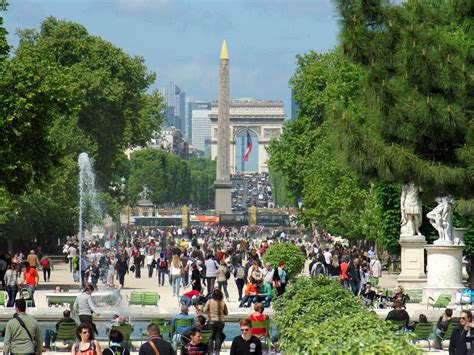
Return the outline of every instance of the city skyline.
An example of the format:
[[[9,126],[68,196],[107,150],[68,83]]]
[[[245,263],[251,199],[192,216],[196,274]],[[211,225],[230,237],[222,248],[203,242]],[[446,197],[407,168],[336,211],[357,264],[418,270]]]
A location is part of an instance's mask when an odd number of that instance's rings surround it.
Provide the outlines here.
[[[158,75],[152,89],[163,87],[169,82],[176,83],[187,95],[203,101],[217,101],[218,52],[223,39],[227,40],[231,62],[230,98],[234,99],[246,97],[268,100],[280,100],[284,102],[286,115],[291,118],[291,97],[288,81],[294,73],[296,65],[296,55],[311,51],[326,52],[336,46],[337,20],[331,0],[296,0],[297,4],[281,0],[190,1],[148,0],[127,1],[123,0],[61,0],[29,0],[19,1],[11,0],[7,11],[2,13],[4,24],[9,32],[9,42],[15,46],[19,43],[14,31],[19,28],[38,28],[47,15],[80,23],[92,34],[99,36],[119,47],[129,54],[143,56],[149,69]]]

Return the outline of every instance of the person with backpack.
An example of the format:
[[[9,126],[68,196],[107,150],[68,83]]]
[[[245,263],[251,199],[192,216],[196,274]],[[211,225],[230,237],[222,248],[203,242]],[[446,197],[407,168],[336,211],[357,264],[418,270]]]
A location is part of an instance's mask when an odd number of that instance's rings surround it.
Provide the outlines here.
[[[162,251],[159,256],[157,264],[158,284],[158,286],[164,286],[165,278],[165,276],[168,272],[168,262],[164,252]]]
[[[71,355],[102,355],[101,347],[98,341],[94,339],[94,333],[90,324],[88,323],[82,323],[77,327],[76,332],[76,336],[78,340],[71,348]]]
[[[51,273],[52,265],[51,261],[48,255],[44,255],[40,262],[42,267],[43,271],[44,282],[49,282]]]
[[[117,329],[111,329],[109,334],[110,346],[107,348],[103,350],[102,354],[105,355],[130,355],[130,351],[122,345],[122,343],[124,339],[123,334]]]
[[[242,260],[240,259],[237,261],[237,265],[234,270],[234,277],[235,281],[238,291],[239,296],[238,301],[242,301],[243,287],[244,289],[245,281],[245,270],[243,266],[242,265]]]
[[[327,275],[327,270],[324,264],[324,257],[321,255],[323,254],[319,254],[317,258],[317,261],[313,264],[310,275],[311,275],[311,277],[323,276],[326,277]]]
[[[229,294],[227,288],[227,281],[230,277],[231,275],[227,265],[226,264],[224,260],[221,260],[218,268],[216,274],[217,287],[222,291],[222,288],[228,303],[229,301]]]

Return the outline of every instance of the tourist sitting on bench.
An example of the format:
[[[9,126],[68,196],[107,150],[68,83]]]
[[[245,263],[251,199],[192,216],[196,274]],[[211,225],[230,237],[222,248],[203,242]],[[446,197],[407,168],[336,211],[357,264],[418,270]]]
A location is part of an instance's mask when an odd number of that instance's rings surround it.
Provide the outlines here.
[[[268,307],[270,306],[270,302],[272,298],[272,288],[270,284],[265,282],[259,281],[257,285],[258,289],[258,292],[253,301],[254,303],[257,302],[262,302],[264,307]]]
[[[394,309],[389,312],[385,320],[388,321],[405,321],[404,329],[405,328],[407,328],[409,324],[409,315],[405,309],[403,309],[403,307],[402,303],[400,299],[398,299],[393,302],[393,305]]]

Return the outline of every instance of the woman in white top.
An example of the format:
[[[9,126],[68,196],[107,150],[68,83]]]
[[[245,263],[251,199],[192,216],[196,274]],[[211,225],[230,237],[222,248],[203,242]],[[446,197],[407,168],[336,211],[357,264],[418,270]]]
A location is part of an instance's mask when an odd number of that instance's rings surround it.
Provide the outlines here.
[[[175,296],[179,297],[179,292],[183,270],[183,266],[179,258],[179,256],[175,255],[173,255],[171,264],[170,268],[170,272],[173,291],[173,296]]]
[[[150,250],[149,249],[148,254],[146,257],[146,263],[148,270],[148,278],[152,278],[153,276],[153,271],[156,265],[155,257],[153,252]]]
[[[207,290],[208,294],[211,294],[214,288],[215,283],[216,279],[217,270],[219,266],[217,262],[213,258],[212,254],[208,254],[205,261],[206,276],[206,280]]]

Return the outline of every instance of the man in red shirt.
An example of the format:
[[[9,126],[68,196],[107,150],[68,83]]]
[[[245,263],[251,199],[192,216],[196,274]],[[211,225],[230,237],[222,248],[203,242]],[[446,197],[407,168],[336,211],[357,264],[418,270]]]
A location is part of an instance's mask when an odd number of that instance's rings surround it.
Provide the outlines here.
[[[24,287],[28,288],[30,293],[32,302],[32,306],[35,307],[34,294],[34,293],[39,282],[39,276],[37,271],[35,267],[31,267],[29,263],[25,261],[25,270],[23,274],[24,282]]]

